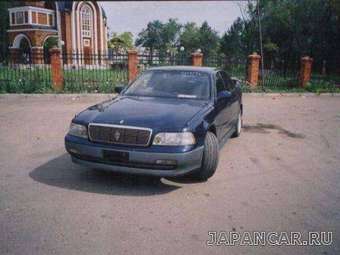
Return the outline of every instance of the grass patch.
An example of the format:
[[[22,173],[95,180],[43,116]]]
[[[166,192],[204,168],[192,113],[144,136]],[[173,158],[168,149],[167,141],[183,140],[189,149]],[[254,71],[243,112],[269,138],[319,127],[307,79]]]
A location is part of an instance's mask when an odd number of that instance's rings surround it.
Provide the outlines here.
[[[252,93],[250,92],[269,93],[304,93],[308,92],[320,94],[323,93],[340,93],[340,76],[329,76],[313,75],[311,81],[303,88],[299,87],[299,82],[297,76],[293,74],[283,76],[283,75],[272,73],[265,75],[264,79],[260,80],[258,86],[253,88],[243,82],[242,87],[242,91]]]
[[[23,67],[25,68],[20,68],[0,67],[0,92],[3,93],[46,93],[52,91],[51,84],[51,74],[49,67],[35,68]]]
[[[257,87],[253,88],[243,82],[241,86],[243,92],[250,93],[305,93],[307,92],[319,94],[326,93],[340,93],[340,87],[336,86],[336,84],[324,81],[310,81],[305,88],[299,87],[292,87],[276,86],[268,87],[262,86],[260,83]]]
[[[340,86],[335,83],[334,81],[320,80],[312,80],[307,84],[306,89],[307,91],[319,94],[324,93],[340,93]]]
[[[94,70],[80,69],[75,70],[65,70],[64,73],[65,93],[71,92],[72,93],[110,93],[114,92],[115,86],[119,84],[126,84],[128,80],[128,74],[126,69],[100,69]]]
[[[81,69],[64,69],[64,89],[63,93],[113,93],[116,85],[122,83],[126,84],[128,79],[127,69]],[[0,93],[53,93],[51,78],[51,71],[48,65],[40,68],[36,67],[32,68],[26,67],[14,68],[4,67],[0,67]]]

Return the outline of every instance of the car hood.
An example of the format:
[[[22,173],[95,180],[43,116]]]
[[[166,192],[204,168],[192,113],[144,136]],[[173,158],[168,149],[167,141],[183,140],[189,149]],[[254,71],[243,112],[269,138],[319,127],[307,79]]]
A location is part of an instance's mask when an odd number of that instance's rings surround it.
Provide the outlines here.
[[[90,123],[98,123],[113,124],[131,126],[144,127],[151,128],[158,131],[179,131],[186,127],[186,125],[198,112],[202,110],[208,105],[207,101],[187,99],[172,99],[164,98],[142,97],[132,97],[120,96],[115,99],[104,102],[90,107],[76,116],[76,122],[87,124]]]

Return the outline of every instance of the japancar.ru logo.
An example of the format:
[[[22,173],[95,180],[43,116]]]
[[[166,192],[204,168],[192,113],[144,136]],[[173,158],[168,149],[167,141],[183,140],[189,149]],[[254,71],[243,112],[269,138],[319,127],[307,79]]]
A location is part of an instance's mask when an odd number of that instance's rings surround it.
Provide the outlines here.
[[[307,232],[305,233],[299,232],[240,232],[212,231],[208,231],[209,238],[207,241],[207,246],[238,246],[236,245],[245,246],[267,246],[265,245],[274,246],[315,246],[330,245],[332,244],[333,234],[332,232]]]

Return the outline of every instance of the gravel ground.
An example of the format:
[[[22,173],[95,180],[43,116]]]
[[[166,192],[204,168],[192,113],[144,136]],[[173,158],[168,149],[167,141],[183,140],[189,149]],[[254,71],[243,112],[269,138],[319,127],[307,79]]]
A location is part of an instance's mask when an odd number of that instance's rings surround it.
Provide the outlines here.
[[[291,96],[269,95],[261,96],[244,95],[244,128],[240,138],[230,139],[221,150],[217,173],[207,183],[196,183],[186,179],[163,179],[129,176],[98,172],[72,164],[64,149],[63,138],[75,113],[107,97],[103,96],[74,97],[70,96],[0,97],[0,254],[165,254],[258,254],[340,254],[340,97],[326,96]],[[333,231],[332,245],[327,246],[265,246],[261,247],[239,246],[207,246],[206,242],[209,238],[208,231],[298,231],[305,235],[310,231]]]

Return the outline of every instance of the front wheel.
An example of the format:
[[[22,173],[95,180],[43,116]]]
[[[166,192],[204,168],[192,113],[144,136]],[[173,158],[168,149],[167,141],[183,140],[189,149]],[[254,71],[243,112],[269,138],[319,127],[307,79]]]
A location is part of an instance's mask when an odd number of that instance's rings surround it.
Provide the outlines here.
[[[204,143],[204,150],[203,154],[202,165],[201,167],[194,175],[195,178],[201,181],[205,181],[212,176],[215,172],[218,164],[218,160],[219,148],[217,137],[211,132],[207,132]]]

